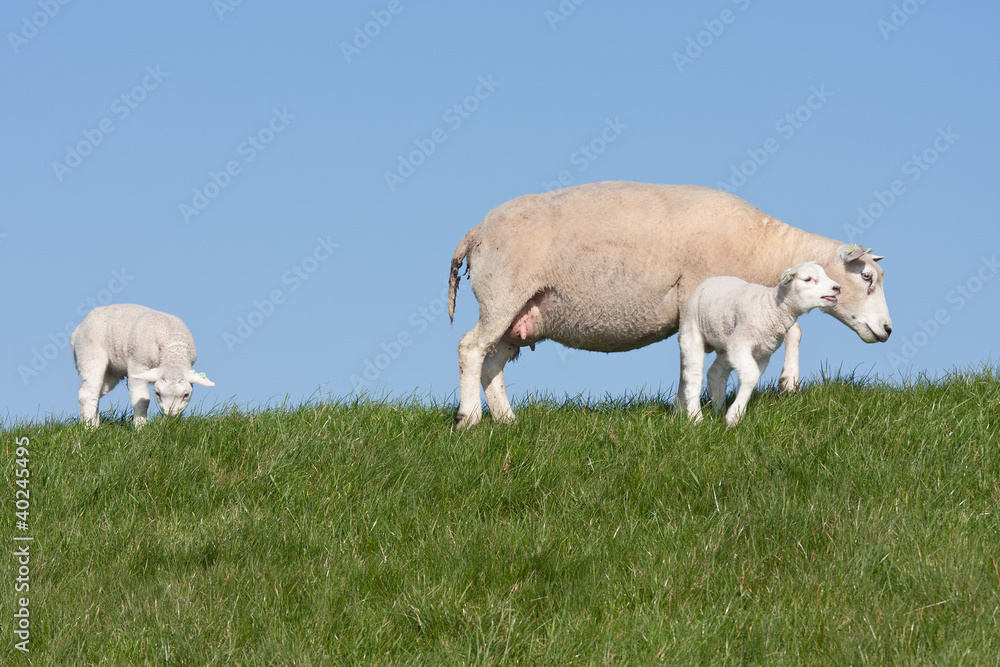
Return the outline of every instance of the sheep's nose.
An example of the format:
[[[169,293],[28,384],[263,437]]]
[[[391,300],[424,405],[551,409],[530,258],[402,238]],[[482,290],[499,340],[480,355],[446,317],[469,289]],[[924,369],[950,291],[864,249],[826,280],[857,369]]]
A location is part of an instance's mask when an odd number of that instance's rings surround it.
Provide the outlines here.
[[[834,284],[833,288],[834,292],[839,293],[841,292],[841,286],[838,284]]]
[[[891,334],[892,330],[892,326],[890,325],[885,325],[884,327],[885,333],[887,337]]]

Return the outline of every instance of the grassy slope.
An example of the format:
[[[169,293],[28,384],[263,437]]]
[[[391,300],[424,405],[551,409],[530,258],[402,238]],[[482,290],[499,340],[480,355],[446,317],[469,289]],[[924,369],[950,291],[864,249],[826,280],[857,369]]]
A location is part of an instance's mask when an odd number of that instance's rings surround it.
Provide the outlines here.
[[[798,396],[758,393],[740,427],[729,431],[718,418],[696,427],[672,416],[660,402],[521,405],[515,425],[485,423],[468,433],[450,433],[455,407],[362,402],[250,414],[237,410],[206,417],[154,421],[138,435],[125,423],[105,423],[95,434],[74,425],[18,426],[0,434],[10,501],[0,517],[4,535],[13,535],[14,436],[31,436],[31,571],[32,657],[36,664],[133,663],[381,664],[552,663],[875,663],[997,664],[1000,653],[1000,437],[1000,381],[990,369],[899,389],[836,380],[810,387]],[[12,646],[15,562],[0,562],[0,657],[24,659]]]

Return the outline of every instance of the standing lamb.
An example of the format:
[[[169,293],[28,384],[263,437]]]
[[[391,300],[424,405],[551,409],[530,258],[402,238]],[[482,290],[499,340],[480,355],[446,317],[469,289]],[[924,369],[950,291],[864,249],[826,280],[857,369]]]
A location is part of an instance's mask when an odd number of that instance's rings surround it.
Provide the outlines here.
[[[603,182],[570,187],[539,195],[524,195],[495,208],[463,237],[452,256],[448,308],[453,317],[460,266],[466,261],[470,284],[479,304],[479,321],[459,343],[460,398],[458,428],[477,424],[482,414],[480,383],[495,420],[514,419],[505,388],[503,370],[522,348],[549,338],[572,348],[606,352],[634,350],[677,334],[690,294],[706,277],[730,275],[758,284],[775,284],[786,267],[815,258],[843,288],[838,305],[826,310],[869,343],[888,340],[892,328],[883,290],[883,271],[876,263],[880,258],[858,244],[847,244],[791,227],[731,194],[706,187],[622,182]],[[797,324],[787,333],[781,387],[793,391],[798,381],[798,344],[801,332]]]
[[[786,270],[777,286],[770,288],[728,276],[708,278],[693,291],[680,327],[681,375],[678,394],[678,407],[686,408],[689,416],[697,422],[702,419],[700,403],[704,359],[707,352],[716,351],[718,356],[707,373],[708,390],[715,412],[721,412],[725,406],[727,380],[731,371],[736,370],[739,383],[737,395],[726,415],[727,424],[734,427],[743,415],[753,389],[771,357],[799,316],[817,307],[828,307],[837,303],[841,289],[816,262],[804,262]]]
[[[99,425],[98,405],[100,398],[114,388],[121,379],[128,378],[129,392],[134,414],[134,422],[137,429],[145,425],[149,400],[148,383],[152,382],[157,403],[164,414],[172,416],[180,414],[187,406],[191,397],[193,383],[211,387],[215,384],[191,368],[197,358],[194,341],[186,326],[178,317],[137,305],[120,304],[98,307],[91,311],[74,331],[71,340],[76,365],[82,379],[79,394],[81,420],[93,428]]]

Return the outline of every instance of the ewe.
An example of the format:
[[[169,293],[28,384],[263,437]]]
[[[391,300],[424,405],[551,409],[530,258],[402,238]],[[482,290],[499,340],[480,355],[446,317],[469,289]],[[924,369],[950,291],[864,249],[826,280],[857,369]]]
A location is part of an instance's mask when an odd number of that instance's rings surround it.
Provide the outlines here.
[[[711,276],[734,276],[757,284],[775,284],[785,268],[815,258],[843,289],[837,306],[828,312],[856,332],[865,342],[887,341],[892,329],[884,293],[884,274],[875,255],[859,244],[846,244],[786,225],[732,194],[711,188],[619,182],[605,182],[574,186],[538,195],[524,195],[497,207],[463,237],[453,255],[449,280],[448,312],[453,316],[462,263],[466,264],[469,284],[479,303],[479,321],[459,342],[460,401],[457,427],[466,428],[478,422],[482,417],[481,385],[494,420],[514,420],[505,386],[504,367],[521,349],[549,339],[575,349],[608,352],[632,350],[663,340],[677,333],[692,291]],[[778,384],[792,392],[798,383],[799,326],[787,332],[785,364]]]
[[[713,277],[702,282],[693,292],[680,328],[681,372],[677,403],[678,409],[685,409],[696,422],[701,420],[700,396],[705,353],[715,350],[718,356],[707,373],[708,391],[715,411],[720,413],[725,406],[726,388],[730,371],[736,369],[740,388],[725,417],[729,426],[735,426],[742,416],[753,389],[771,357],[799,316],[817,307],[828,307],[837,303],[841,289],[816,262],[804,262],[786,270],[777,286],[770,288],[728,276]]]
[[[193,338],[183,322],[177,317],[138,305],[121,304],[98,307],[91,311],[74,331],[71,340],[77,369],[81,376],[79,400],[82,421],[92,427],[99,425],[98,405],[100,398],[114,388],[121,379],[127,377],[130,397],[134,412],[134,422],[137,429],[145,425],[149,400],[148,383],[153,382],[157,403],[164,415],[179,415],[189,404],[193,383],[211,387],[215,384],[191,368],[197,357]]]

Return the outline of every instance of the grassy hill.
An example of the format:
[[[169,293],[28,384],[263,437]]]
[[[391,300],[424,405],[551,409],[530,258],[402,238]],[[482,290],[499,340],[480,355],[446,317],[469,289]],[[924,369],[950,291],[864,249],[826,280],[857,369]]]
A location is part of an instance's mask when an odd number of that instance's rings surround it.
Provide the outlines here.
[[[487,419],[471,432],[450,432],[456,406],[360,401],[257,412],[236,409],[177,420],[155,419],[139,434],[126,422],[107,421],[94,433],[74,424],[14,425],[1,432],[7,503],[0,522],[5,538],[30,536],[29,593],[15,592],[22,565],[6,556],[0,566],[0,653],[8,664],[328,664],[886,664],[997,664],[1000,656],[1000,383],[992,368],[895,388],[872,382],[830,379],[791,397],[760,391],[736,430],[714,417],[697,427],[672,415],[661,400],[574,402],[535,401],[517,406],[518,422],[502,426]],[[27,531],[15,524],[18,469],[30,469],[30,514]],[[19,596],[29,598],[30,654],[15,649]]]

